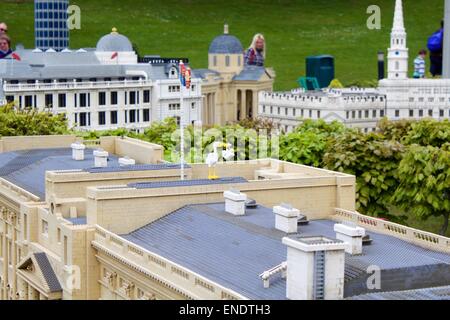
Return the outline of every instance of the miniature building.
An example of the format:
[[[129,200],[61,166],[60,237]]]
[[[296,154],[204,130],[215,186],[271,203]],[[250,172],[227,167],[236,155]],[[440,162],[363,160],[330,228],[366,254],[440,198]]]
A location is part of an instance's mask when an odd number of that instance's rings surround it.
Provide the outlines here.
[[[0,149],[0,299],[246,299],[328,299],[347,298],[380,292],[415,290],[450,285],[450,239],[359,214],[355,211],[355,176],[271,159],[218,163],[216,170],[221,179],[209,180],[207,164],[192,164],[185,167],[186,180],[180,180],[180,165],[163,162],[163,150],[160,146],[129,138],[103,137],[96,141],[85,142],[84,160],[73,160],[70,146],[77,141],[75,136],[49,136],[45,137],[1,137]],[[338,242],[339,267],[330,269],[325,261],[323,292],[318,289],[321,282],[312,282],[309,263],[303,268],[289,267],[293,263],[302,263],[311,258],[308,252],[288,252],[283,240],[287,233],[276,228],[276,218],[272,207],[286,201],[309,217],[309,225],[299,225],[292,236],[297,247],[304,237],[335,239],[334,224],[350,221],[365,229],[373,241],[371,245],[364,247],[362,255],[343,254],[344,243]],[[245,209],[245,216],[227,213],[225,192],[238,189],[259,204]],[[383,279],[380,289],[371,290],[366,285],[372,265],[379,266]],[[108,153],[108,167],[95,168],[94,150],[100,148]],[[119,166],[119,157],[135,159],[136,165]],[[305,255],[305,261],[289,260],[296,255]],[[300,271],[309,270],[307,278]],[[327,271],[337,270],[327,278]],[[307,242],[306,247],[315,246]]]
[[[200,69],[194,70],[194,74],[198,77],[202,78],[203,110],[202,117],[203,124],[210,125],[217,124],[221,125],[249,118],[255,118],[257,115],[257,109],[259,96],[259,92],[266,91],[272,91],[275,74],[273,70],[269,68],[244,65],[244,49],[239,39],[229,33],[228,25],[225,25],[223,34],[217,37],[211,42],[208,53],[208,69]]]
[[[178,74],[179,59],[165,59],[155,56],[140,61],[129,39],[114,28],[110,33],[100,38],[95,48],[72,50],[66,49],[58,53],[53,49],[45,51],[38,49],[31,50],[21,49],[15,50],[22,60],[6,59],[0,60],[0,103],[15,102],[18,108],[35,108],[39,110],[49,110],[55,114],[65,114],[69,127],[74,127],[79,130],[107,130],[121,128],[140,131],[149,126],[152,121],[161,121],[169,117],[174,117],[180,122],[181,108],[184,107],[184,119],[187,124],[202,120],[202,106],[201,79],[193,76],[190,91],[184,99],[183,106],[180,105],[180,84]]]
[[[408,79],[408,59],[407,36],[404,26],[402,0],[396,0],[394,18],[388,55],[388,78],[379,81],[378,88],[361,88],[325,89],[318,91],[305,91],[301,89],[295,89],[290,92],[261,92],[259,98],[258,115],[263,118],[272,119],[284,132],[290,132],[300,124],[301,119],[323,119],[327,121],[340,121],[348,127],[359,128],[365,132],[374,131],[377,123],[381,118],[386,117],[391,120],[431,118],[441,120],[450,118],[450,79]]]
[[[69,30],[67,25],[69,0],[34,0],[35,16],[35,47],[43,51],[50,49],[60,51],[69,48]]]

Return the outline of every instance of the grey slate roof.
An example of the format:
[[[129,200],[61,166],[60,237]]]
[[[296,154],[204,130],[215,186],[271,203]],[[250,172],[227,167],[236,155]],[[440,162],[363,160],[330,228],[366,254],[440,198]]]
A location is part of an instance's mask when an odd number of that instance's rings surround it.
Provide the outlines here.
[[[186,180],[164,181],[147,182],[139,183],[134,183],[128,184],[129,187],[139,189],[165,188],[170,187],[174,187],[197,186],[207,185],[228,184],[237,184],[249,182],[247,180],[241,177],[226,177],[215,180],[204,179]]]
[[[259,274],[277,265],[286,260],[286,246],[282,244],[281,239],[286,234],[274,229],[275,219],[271,209],[260,206],[256,209],[248,209],[246,216],[236,217],[224,212],[224,203],[186,206],[127,235],[123,235],[126,239],[200,274],[251,299],[285,299],[286,282],[280,278],[272,278],[270,288],[264,289]],[[362,269],[374,264],[379,266],[382,270],[441,264],[450,264],[450,255],[424,249],[390,236],[368,232],[373,240],[373,245],[365,246],[363,256],[346,256],[346,280],[358,277]],[[319,220],[298,228],[302,236],[322,235],[331,238],[336,237],[333,228],[335,222],[327,220]]]
[[[69,148],[58,148],[54,149],[39,149],[4,153],[0,153],[0,177],[1,177],[11,182],[43,199],[45,198],[45,171],[52,170],[61,170],[84,169],[91,168],[94,164],[93,149],[85,149],[85,161],[78,161],[72,160],[72,150]],[[108,165],[119,167],[118,158],[114,155],[110,155]]]
[[[76,218],[66,218],[66,220],[67,220],[73,224],[74,225],[86,225],[87,223],[87,218],[85,217],[80,217]]]
[[[83,170],[92,173],[96,173],[119,172],[139,171],[154,170],[177,170],[181,168],[181,164],[166,163],[161,164],[143,164],[131,165],[120,167],[110,167],[112,166],[101,168],[87,168]],[[190,168],[192,167],[186,164],[184,168]]]
[[[244,50],[241,43],[238,38],[232,35],[226,34],[222,34],[214,39],[211,43],[208,52],[211,54],[243,54]]]
[[[0,78],[7,80],[20,80],[33,79],[42,81],[46,79],[66,79],[69,81],[73,79],[106,78],[114,78],[127,77],[126,72],[135,70],[144,71],[148,74],[149,79],[155,80],[168,78],[168,73],[164,64],[156,64],[140,63],[132,65],[101,65],[94,51],[81,52],[58,52],[54,53],[40,52],[34,52],[31,50],[18,50],[17,52],[20,56],[22,61],[17,61],[13,59],[0,59]]]
[[[51,293],[60,291],[63,289],[62,288],[50,263],[46,254],[42,252],[38,252],[40,253],[34,253],[34,258],[35,256],[36,261],[39,265],[39,267],[49,288]]]
[[[258,81],[266,72],[266,71],[264,67],[252,66],[245,66],[243,70],[237,75],[233,77],[233,80],[238,81]]]
[[[383,292],[366,294],[347,298],[347,300],[450,300],[450,286],[445,286],[441,287],[429,288],[403,291]]]
[[[193,71],[192,69],[193,75],[196,79],[197,78],[205,79],[207,74],[213,74],[217,76],[217,75],[221,75],[217,72],[209,69],[194,69]]]
[[[126,36],[113,32],[102,37],[97,43],[96,50],[100,52],[129,52],[134,50],[130,41]]]

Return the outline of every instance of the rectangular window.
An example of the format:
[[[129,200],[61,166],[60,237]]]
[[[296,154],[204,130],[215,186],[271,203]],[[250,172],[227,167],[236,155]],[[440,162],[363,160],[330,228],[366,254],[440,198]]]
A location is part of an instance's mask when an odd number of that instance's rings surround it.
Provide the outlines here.
[[[346,119],[349,119],[349,111],[347,111],[346,114]]]
[[[124,112],[125,123],[128,123],[128,112],[126,109]]]
[[[150,90],[144,90],[143,93],[143,102],[146,103],[150,103]]]
[[[384,117],[384,110],[380,110],[380,117]]]
[[[87,97],[86,93],[81,93],[79,99],[80,97],[80,107],[86,107],[87,105]]]
[[[409,117],[414,117],[414,110],[409,110]]]
[[[25,96],[25,103],[24,107],[26,108],[30,108],[33,107],[33,96]]]
[[[143,109],[143,121],[145,122],[149,122],[150,120],[150,109]]]
[[[66,94],[58,94],[58,104],[59,108],[65,108],[66,106]]]
[[[57,242],[60,243],[61,243],[61,228],[58,228],[57,231]]]
[[[399,110],[395,110],[395,117],[399,117],[400,115],[400,111]]]
[[[440,109],[442,110],[439,110],[439,115],[440,117],[444,117],[444,110]]]
[[[67,265],[68,263],[68,240],[67,236],[64,236],[64,250],[63,259],[64,265]]]
[[[111,119],[111,124],[117,124],[118,122],[117,115],[117,111],[111,111],[110,115]]]
[[[419,117],[423,117],[423,110],[419,110]]]
[[[135,105],[136,103],[136,92],[132,91],[133,92],[129,92],[129,102],[131,105]]]
[[[369,110],[365,110],[365,118],[369,118]]]
[[[112,92],[111,93],[111,105],[117,105],[118,103],[118,93],[114,91]]]
[[[10,103],[14,102],[14,96],[9,95],[5,97],[7,102]]]
[[[362,117],[362,112],[360,109],[358,112],[358,118],[361,119]]]
[[[25,214],[23,216],[23,238],[24,240],[28,240],[28,216],[29,215]],[[1,258],[1,253],[0,256]]]
[[[53,105],[53,95],[51,94],[46,94],[45,97],[45,106],[48,107],[52,107]]]
[[[352,111],[352,119],[355,119],[356,115],[356,111]]]
[[[319,109],[317,112],[317,118],[320,119],[321,117],[321,112]]]
[[[106,105],[106,92],[99,92],[99,105],[102,106]]]
[[[42,231],[41,229],[42,234],[48,236],[48,222],[44,220],[42,220]]]
[[[78,120],[80,121],[79,124],[80,127],[83,127],[87,125],[87,120],[86,113],[80,113],[79,116],[80,119]]]
[[[136,121],[136,110],[130,110],[129,113],[130,123],[135,123]]]
[[[99,125],[105,125],[106,123],[106,112],[102,111],[104,112],[100,112],[98,113]]]
[[[312,118],[312,110],[309,110],[309,118]]]
[[[433,110],[429,109],[431,110],[428,110],[428,114],[430,118],[431,117],[433,116]]]

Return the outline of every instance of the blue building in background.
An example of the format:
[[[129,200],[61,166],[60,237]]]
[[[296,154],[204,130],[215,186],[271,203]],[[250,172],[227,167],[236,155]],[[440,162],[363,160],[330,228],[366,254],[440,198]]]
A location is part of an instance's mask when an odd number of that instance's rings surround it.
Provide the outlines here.
[[[67,11],[69,4],[69,0],[35,0],[35,47],[42,50],[46,50],[51,48],[57,51],[60,51],[69,47],[69,30],[67,25],[68,15]]]

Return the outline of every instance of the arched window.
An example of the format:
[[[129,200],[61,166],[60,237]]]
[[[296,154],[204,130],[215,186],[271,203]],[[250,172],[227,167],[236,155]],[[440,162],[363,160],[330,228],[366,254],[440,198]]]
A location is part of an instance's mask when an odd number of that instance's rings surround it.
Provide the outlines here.
[[[225,57],[225,61],[226,67],[229,67],[230,65],[230,56],[228,55]]]
[[[399,61],[396,61],[395,64],[395,69],[398,70],[399,70]]]
[[[215,54],[213,57],[213,65],[216,66],[217,66],[217,57]]]
[[[238,58],[238,66],[241,66],[241,55],[239,55]]]

